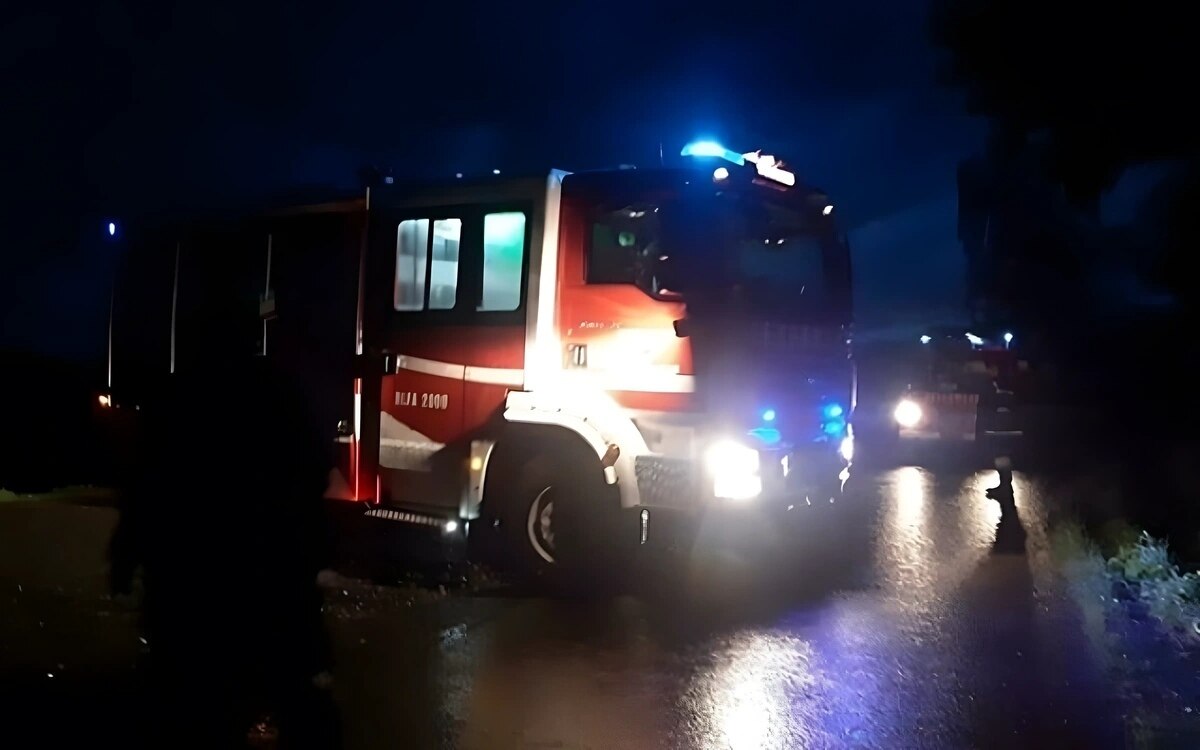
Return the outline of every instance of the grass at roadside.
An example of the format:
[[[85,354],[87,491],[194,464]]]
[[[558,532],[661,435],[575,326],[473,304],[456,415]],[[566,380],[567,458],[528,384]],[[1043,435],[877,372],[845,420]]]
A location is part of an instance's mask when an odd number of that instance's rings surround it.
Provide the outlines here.
[[[1065,579],[1068,591],[1080,610],[1083,630],[1091,643],[1094,653],[1107,659],[1109,651],[1106,647],[1107,619],[1115,603],[1112,597],[1112,585],[1106,564],[1096,544],[1085,534],[1081,525],[1074,522],[1063,522],[1052,529],[1050,541],[1052,553]]]
[[[1129,748],[1196,747],[1200,736],[1200,721],[1197,717],[1195,671],[1200,659],[1200,631],[1200,601],[1196,574],[1182,571],[1172,559],[1166,543],[1119,521],[1107,523],[1088,532],[1080,521],[1063,518],[1051,530],[1051,550],[1071,598],[1075,601],[1092,655],[1117,680],[1129,708],[1125,718]]]
[[[1162,624],[1171,635],[1188,641],[1200,637],[1200,576],[1195,572],[1184,572],[1172,558],[1167,543],[1122,523],[1112,523],[1105,526],[1099,540],[1090,537],[1079,522],[1059,523],[1052,533],[1052,548],[1073,595],[1078,602],[1089,625],[1096,625],[1095,618],[1102,618],[1109,605],[1123,600],[1138,610],[1144,610]]]
[[[1089,630],[1104,629],[1105,619],[1120,615],[1155,622],[1181,645],[1200,646],[1200,575],[1181,564],[1165,540],[1149,532],[1134,519],[1146,515],[1141,496],[1130,496],[1131,489],[1114,466],[1077,474],[1056,486],[1053,492],[1054,501],[1047,518],[1051,550],[1069,590],[1080,607]],[[1184,518],[1172,532],[1187,542],[1189,525]],[[1189,553],[1193,548],[1184,543],[1184,552]]]
[[[74,502],[85,504],[105,504],[112,503],[116,498],[116,492],[109,488],[89,486],[69,486],[39,493],[18,493],[0,487],[0,503],[18,501],[26,502],[35,501]]]

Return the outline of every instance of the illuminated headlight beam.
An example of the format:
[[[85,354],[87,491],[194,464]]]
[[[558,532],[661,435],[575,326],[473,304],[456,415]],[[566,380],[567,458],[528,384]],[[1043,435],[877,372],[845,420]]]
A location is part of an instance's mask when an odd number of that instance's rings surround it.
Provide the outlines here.
[[[758,496],[762,491],[762,480],[759,472],[760,458],[758,451],[732,440],[721,440],[712,444],[705,453],[705,465],[713,484],[713,492],[716,497],[733,500],[748,500]]]
[[[911,429],[920,423],[923,417],[923,411],[918,403],[908,398],[901,400],[897,405],[893,413],[894,420],[903,428]]]

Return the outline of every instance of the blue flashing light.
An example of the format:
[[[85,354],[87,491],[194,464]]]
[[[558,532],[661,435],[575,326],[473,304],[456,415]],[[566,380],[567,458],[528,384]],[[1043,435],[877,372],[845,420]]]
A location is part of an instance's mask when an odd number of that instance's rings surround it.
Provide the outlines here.
[[[928,335],[922,335],[919,340],[921,344],[928,344],[932,341],[932,337]]]
[[[716,141],[698,141],[687,144],[682,151],[680,155],[687,156],[723,157],[726,149]]]
[[[832,403],[824,406],[823,409],[823,415],[828,420],[835,419],[844,416],[844,409],[839,403]]]
[[[764,422],[773,422],[776,418],[777,415],[775,410],[768,408],[762,412],[761,417]]]
[[[700,140],[688,144],[681,150],[681,156],[704,157],[711,157],[720,158],[740,166],[745,165],[745,157],[741,154],[727,149],[717,142],[709,140]]]
[[[107,230],[110,237],[115,236],[116,230],[116,224],[113,222],[109,222],[107,225]]]
[[[832,420],[825,422],[822,427],[825,434],[829,436],[839,436],[843,434],[846,428],[846,422],[842,419],[832,419]]]
[[[781,434],[779,430],[772,428],[764,427],[761,427],[750,430],[748,434],[768,445],[773,445],[779,443],[781,439]]]

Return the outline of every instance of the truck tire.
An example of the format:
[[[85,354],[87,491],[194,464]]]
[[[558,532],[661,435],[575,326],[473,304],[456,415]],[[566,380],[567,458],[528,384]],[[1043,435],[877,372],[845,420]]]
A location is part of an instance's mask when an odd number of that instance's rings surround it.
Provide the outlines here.
[[[499,444],[490,461],[480,519],[472,523],[469,553],[473,558],[501,568],[522,578],[545,581],[574,579],[595,574],[597,566],[610,556],[603,553],[614,531],[619,502],[604,481],[600,465],[596,457],[561,446],[538,451]]]

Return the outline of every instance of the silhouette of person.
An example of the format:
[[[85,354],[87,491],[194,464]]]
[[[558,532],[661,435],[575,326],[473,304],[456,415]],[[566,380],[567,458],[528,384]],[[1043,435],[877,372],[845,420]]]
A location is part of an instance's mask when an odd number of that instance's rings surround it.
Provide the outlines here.
[[[992,550],[994,554],[1006,554],[1021,553],[1025,552],[1026,533],[1022,525],[1016,508],[1011,459],[1005,455],[995,458],[995,463],[999,476],[998,486],[987,489],[986,496],[998,502],[1001,509],[1001,517],[998,523],[996,536]]]
[[[994,463],[999,476],[998,486],[987,489],[986,496],[999,502],[1003,505],[1007,502],[1014,502],[1013,481],[1011,458],[1005,456],[997,456]]]
[[[265,358],[253,356],[253,341],[241,342],[234,331],[252,331],[253,313],[239,316],[232,305],[217,305],[198,320],[192,335],[179,341],[194,352],[147,402],[140,463],[111,543],[113,591],[129,592],[137,566],[142,568],[144,587],[143,617],[149,644],[150,690],[145,721],[154,747],[245,747],[250,727],[269,714],[280,746],[331,746],[337,737],[332,702],[317,688],[330,668],[316,577],[329,558],[328,528],[321,514],[328,445],[306,415],[306,404],[289,373]]]

